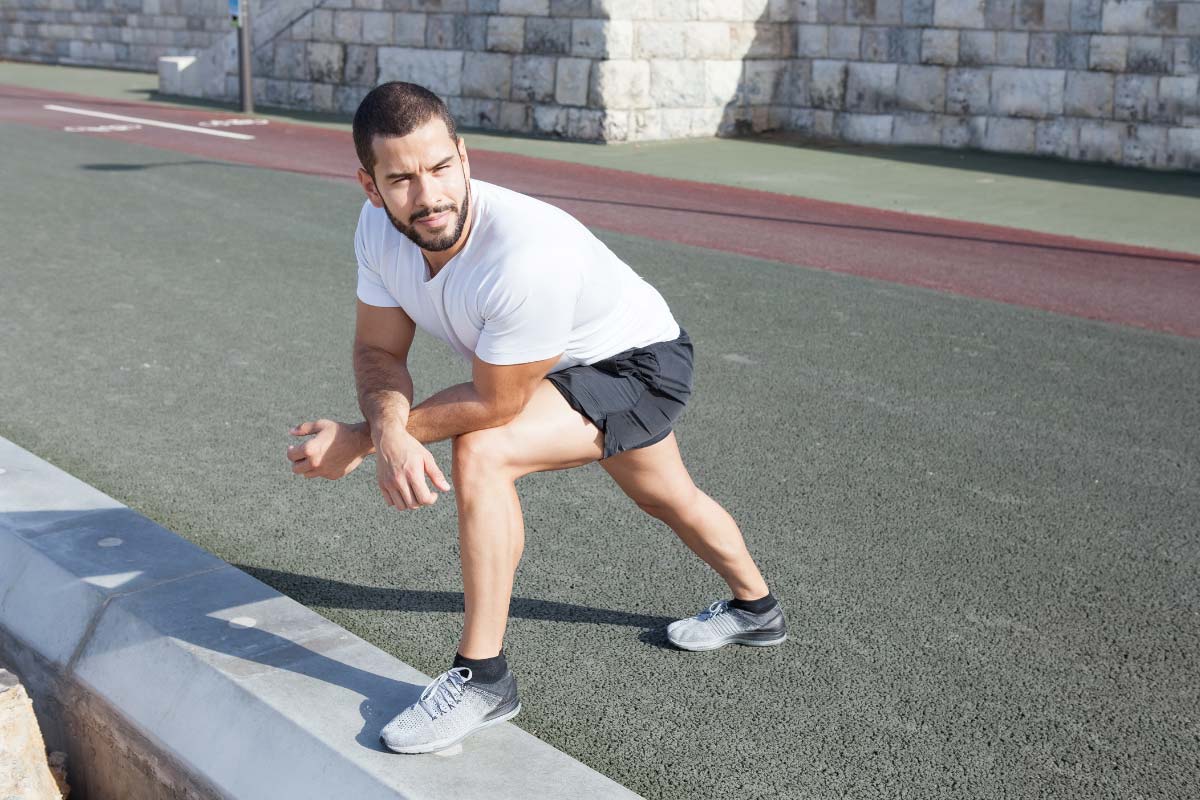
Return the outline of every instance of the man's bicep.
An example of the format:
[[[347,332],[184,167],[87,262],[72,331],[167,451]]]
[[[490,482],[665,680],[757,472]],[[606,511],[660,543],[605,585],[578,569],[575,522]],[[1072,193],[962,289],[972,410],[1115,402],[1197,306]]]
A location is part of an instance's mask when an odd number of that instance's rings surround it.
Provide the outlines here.
[[[484,361],[477,356],[472,359],[472,381],[481,398],[487,403],[503,411],[508,415],[515,416],[524,408],[542,380],[558,362],[561,357],[561,353],[551,357],[531,362],[512,364],[494,364]]]
[[[401,307],[388,307],[372,306],[358,299],[357,307],[355,341],[354,346],[356,350],[363,347],[384,350],[406,363],[408,353],[415,335],[416,327],[415,323]]]

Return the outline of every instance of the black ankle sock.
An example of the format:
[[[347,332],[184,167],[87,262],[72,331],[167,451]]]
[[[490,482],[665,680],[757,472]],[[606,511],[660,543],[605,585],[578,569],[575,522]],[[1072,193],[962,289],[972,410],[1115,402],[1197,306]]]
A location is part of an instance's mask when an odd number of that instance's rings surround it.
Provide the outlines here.
[[[508,667],[503,649],[497,656],[485,659],[467,659],[456,652],[452,667],[466,667],[472,670],[472,682],[483,683],[492,683],[502,678],[507,671]]]
[[[770,610],[777,605],[777,601],[769,591],[764,597],[754,600],[747,601],[735,598],[729,603],[730,607],[736,608],[742,610],[755,614],[760,614]]]

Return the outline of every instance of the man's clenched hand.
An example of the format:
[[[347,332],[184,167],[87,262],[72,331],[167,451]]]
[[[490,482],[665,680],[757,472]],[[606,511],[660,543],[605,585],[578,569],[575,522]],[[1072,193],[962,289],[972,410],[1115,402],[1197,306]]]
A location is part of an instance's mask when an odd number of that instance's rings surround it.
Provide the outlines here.
[[[436,502],[438,495],[430,490],[426,482],[426,474],[441,491],[450,491],[451,487],[432,455],[422,444],[402,427],[393,425],[379,432],[373,431],[377,465],[377,482],[386,502],[397,510],[414,509]]]
[[[371,439],[360,427],[324,419],[300,424],[289,430],[293,436],[314,436],[301,444],[287,447],[287,456],[292,465],[292,472],[308,478],[320,477],[333,480],[343,477],[355,469],[370,451]]]

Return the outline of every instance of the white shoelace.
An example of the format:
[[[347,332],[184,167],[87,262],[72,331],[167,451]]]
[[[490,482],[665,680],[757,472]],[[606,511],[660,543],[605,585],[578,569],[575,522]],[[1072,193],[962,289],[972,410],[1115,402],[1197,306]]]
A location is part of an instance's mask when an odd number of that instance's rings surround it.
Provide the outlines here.
[[[423,691],[418,702],[431,719],[435,719],[440,715],[453,709],[460,700],[465,692],[465,685],[473,676],[469,667],[456,667],[442,674]]]
[[[713,602],[707,610],[697,615],[697,620],[706,621],[728,611],[728,600],[721,600]]]

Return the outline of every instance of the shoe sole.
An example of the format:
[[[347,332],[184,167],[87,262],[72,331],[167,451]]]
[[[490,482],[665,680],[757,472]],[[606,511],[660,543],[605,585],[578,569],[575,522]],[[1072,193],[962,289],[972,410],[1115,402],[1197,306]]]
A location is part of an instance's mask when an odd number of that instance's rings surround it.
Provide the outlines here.
[[[515,717],[521,711],[521,705],[518,701],[517,706],[512,710],[494,718],[488,719],[455,738],[397,748],[391,746],[380,736],[381,743],[389,750],[396,753],[407,754],[421,754],[434,752],[448,748],[460,742],[469,736],[479,731]]]
[[[780,644],[787,639],[787,634],[785,633],[772,639],[754,638],[743,636],[735,636],[720,640],[714,643],[700,644],[687,644],[668,639],[675,647],[684,650],[696,652],[715,650],[730,644],[739,644],[751,646],[771,646]]]

